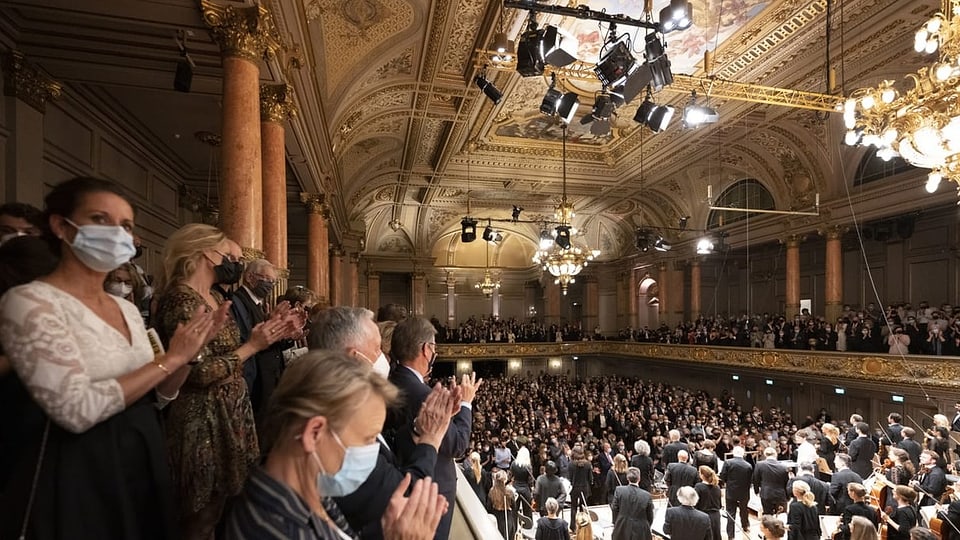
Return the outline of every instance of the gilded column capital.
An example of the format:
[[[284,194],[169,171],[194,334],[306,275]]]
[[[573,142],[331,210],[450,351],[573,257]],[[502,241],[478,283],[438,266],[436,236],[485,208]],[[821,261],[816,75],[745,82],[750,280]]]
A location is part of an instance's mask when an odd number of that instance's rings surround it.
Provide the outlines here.
[[[349,255],[349,262],[352,264],[359,264],[360,260],[360,253],[358,252],[350,252]]]
[[[275,267],[279,279],[288,280],[289,280],[290,276],[290,270],[286,268],[283,268]]]
[[[345,257],[346,255],[346,251],[340,246],[339,245],[331,247],[330,251],[330,255],[336,257]]]
[[[843,225],[825,225],[817,230],[819,235],[824,236],[828,240],[833,240],[840,239],[844,234],[850,230],[849,226]]]
[[[695,257],[687,261],[690,267],[699,267],[701,264],[701,258],[699,257]]]
[[[805,234],[791,234],[779,239],[780,243],[785,245],[788,248],[792,248],[799,247],[800,243],[805,239]]]
[[[325,219],[329,217],[329,207],[326,203],[324,194],[301,193],[300,196],[301,201],[306,207],[309,214],[316,214],[321,216]]]
[[[260,84],[260,113],[262,122],[271,122],[280,123],[287,119],[295,118],[298,113],[294,100],[294,90],[292,86],[287,84]]]
[[[242,258],[247,261],[251,261],[259,259],[265,259],[265,252],[259,249],[254,248],[250,247],[242,247]]]
[[[37,69],[34,65],[26,61],[25,57],[20,51],[10,50],[2,55],[2,67],[4,79],[4,95],[18,98],[39,112],[44,113],[46,102],[52,99],[58,99],[62,94],[62,87]]]
[[[258,4],[246,8],[232,5],[221,5],[209,0],[200,0],[204,22],[209,26],[212,37],[219,45],[223,55],[240,57],[255,62],[266,56],[272,56],[283,46],[271,14],[267,8]]]

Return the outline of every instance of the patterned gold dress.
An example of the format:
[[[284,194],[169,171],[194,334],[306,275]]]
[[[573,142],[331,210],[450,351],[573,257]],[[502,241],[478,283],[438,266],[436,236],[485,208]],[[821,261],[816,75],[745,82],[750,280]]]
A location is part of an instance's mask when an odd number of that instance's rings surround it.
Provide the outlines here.
[[[241,345],[238,328],[231,317],[218,334],[203,351],[203,361],[193,367],[176,400],[170,404],[166,435],[172,470],[183,516],[197,512],[212,503],[219,503],[240,492],[251,468],[255,465],[259,454],[253,412],[243,376],[243,364],[233,352]],[[187,322],[200,306],[205,306],[205,302],[198,293],[184,285],[173,287],[159,299],[156,312],[156,328],[164,344],[168,343],[179,322]],[[211,292],[219,304],[225,300],[215,291]]]

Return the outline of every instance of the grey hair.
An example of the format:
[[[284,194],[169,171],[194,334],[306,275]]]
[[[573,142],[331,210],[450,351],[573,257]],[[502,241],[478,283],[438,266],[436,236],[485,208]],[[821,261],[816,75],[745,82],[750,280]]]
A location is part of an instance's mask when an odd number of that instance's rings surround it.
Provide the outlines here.
[[[745,449],[744,448],[739,446],[735,446],[731,451],[731,452],[734,457],[740,457],[740,458],[744,457],[745,453]]]
[[[243,274],[245,277],[253,274],[262,274],[264,269],[269,268],[274,268],[274,265],[269,261],[265,259],[254,259],[246,264],[244,268]]]
[[[550,514],[556,514],[559,509],[559,504],[556,498],[550,497],[545,501],[544,505],[546,510]]]
[[[689,453],[685,450],[679,450],[677,455],[677,459],[681,462],[685,462],[688,461],[689,457]]]
[[[391,355],[398,363],[407,363],[417,358],[424,343],[431,342],[436,334],[436,330],[429,320],[419,317],[409,317],[397,324],[394,330],[391,348]]]
[[[641,472],[638,468],[634,467],[630,467],[627,471],[626,475],[628,483],[635,484],[639,483],[641,476]]]
[[[642,440],[636,440],[634,447],[637,454],[643,456],[649,456],[651,451],[650,446],[646,441]]]
[[[699,500],[699,496],[693,487],[688,486],[684,486],[678,489],[677,496],[678,501],[683,505],[690,506],[695,506]]]
[[[368,337],[363,326],[363,321],[374,322],[374,313],[368,309],[359,307],[339,306],[322,310],[314,315],[311,319],[308,337],[308,348],[312,350],[317,349],[344,351],[349,348],[361,348]]]

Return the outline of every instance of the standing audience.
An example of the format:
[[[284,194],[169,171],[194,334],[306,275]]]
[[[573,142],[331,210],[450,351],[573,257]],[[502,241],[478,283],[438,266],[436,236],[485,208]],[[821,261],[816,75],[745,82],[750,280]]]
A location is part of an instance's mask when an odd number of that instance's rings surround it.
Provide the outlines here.
[[[614,527],[612,540],[651,540],[651,527],[654,517],[654,508],[650,494],[639,486],[641,472],[637,469],[632,467],[627,470],[626,477],[626,485],[616,487],[610,505]]]

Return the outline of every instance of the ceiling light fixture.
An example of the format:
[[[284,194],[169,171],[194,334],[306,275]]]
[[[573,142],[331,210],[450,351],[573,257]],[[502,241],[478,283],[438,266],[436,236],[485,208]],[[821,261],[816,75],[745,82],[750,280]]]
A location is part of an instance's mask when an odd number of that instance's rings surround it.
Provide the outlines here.
[[[671,0],[670,5],[662,9],[659,14],[660,29],[664,34],[673,31],[688,29],[692,22],[692,14],[693,12],[692,3],[686,0]]]
[[[648,91],[644,101],[638,108],[634,118],[635,121],[646,126],[655,133],[659,133],[667,128],[674,114],[675,110],[672,106],[656,105],[652,100],[652,94],[648,86]]]
[[[693,128],[706,124],[711,124],[719,121],[719,115],[717,111],[710,107],[697,103],[697,96],[695,90],[691,92],[691,99],[687,107],[684,109],[683,118],[684,127]]]
[[[599,63],[595,66],[594,71],[603,86],[614,87],[624,82],[637,63],[630,51],[630,40],[628,34],[623,34],[619,38],[615,38],[616,24],[610,24],[610,39],[602,49]]]
[[[495,291],[501,288],[501,284],[498,278],[495,282],[492,278],[490,270],[489,253],[489,242],[486,246],[486,263],[483,280],[474,284],[475,288],[481,291],[484,296],[488,298],[492,297]]]
[[[502,94],[486,77],[486,69],[482,73],[477,75],[475,79],[475,83],[490,100],[495,104],[499,104],[502,98]]]
[[[541,249],[533,256],[533,262],[539,265],[555,277],[555,284],[559,285],[563,294],[567,294],[569,284],[574,283],[576,277],[588,263],[600,255],[600,250],[590,250],[575,243],[572,237],[575,230],[571,225],[570,219],[574,216],[573,205],[567,201],[566,184],[566,153],[567,123],[561,125],[563,131],[562,142],[562,194],[561,201],[557,208],[560,224],[554,229],[555,241],[552,247],[545,247],[545,228],[541,233]]]
[[[562,92],[556,88],[556,74],[551,72],[551,81],[548,89],[544,96],[539,109],[541,113],[546,115],[551,116],[557,113],[558,106],[563,96]]]
[[[565,126],[572,121],[579,106],[579,96],[574,92],[566,92],[562,97],[557,107],[557,114]]]
[[[543,75],[545,64],[542,45],[542,32],[538,30],[538,25],[533,11],[530,11],[526,30],[522,33],[519,41],[517,44],[517,61],[516,70],[521,76],[526,77]]]
[[[941,0],[941,9],[915,33],[914,50],[919,53],[937,54],[930,64],[907,76],[913,83],[913,87],[901,93],[894,86],[894,81],[885,80],[876,87],[854,90],[843,106],[843,116],[846,129],[845,144],[852,145],[876,146],[876,155],[886,161],[898,155],[915,167],[930,169],[925,186],[927,193],[935,193],[943,179],[954,181],[960,189],[960,111],[957,107],[960,93],[960,0]]]
[[[519,220],[521,213],[524,209],[523,208],[516,205],[513,205],[512,211],[511,214],[512,221],[516,222]]]

